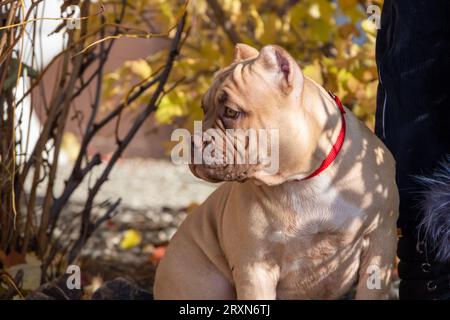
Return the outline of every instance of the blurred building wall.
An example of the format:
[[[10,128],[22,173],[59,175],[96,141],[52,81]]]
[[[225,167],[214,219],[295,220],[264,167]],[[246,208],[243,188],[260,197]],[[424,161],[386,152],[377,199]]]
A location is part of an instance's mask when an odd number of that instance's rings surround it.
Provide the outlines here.
[[[141,157],[166,158],[164,146],[164,142],[170,139],[170,135],[172,130],[172,126],[161,126],[156,124],[152,117],[143,126],[125,152],[123,157]],[[105,73],[113,71],[122,65],[125,61],[144,58],[164,48],[169,42],[163,39],[127,39],[123,38],[116,41],[112,49],[104,68]],[[75,136],[79,142],[81,138],[80,130],[84,130],[95,92],[95,79],[75,101],[71,108],[67,130]],[[55,90],[54,85],[58,74],[58,70],[61,66],[61,61],[56,61],[49,69],[42,80],[42,88],[36,87],[33,92],[33,106],[36,113],[41,122],[45,120],[45,104],[49,99]],[[103,129],[93,141],[89,152],[92,154],[96,152],[106,155],[112,151],[115,143],[115,123],[112,123]],[[129,111],[123,114],[119,132],[123,134],[130,128],[138,112]],[[80,125],[78,119],[74,117],[78,111],[84,114]],[[93,65],[86,73],[87,77],[96,69]],[[101,119],[106,113],[103,111],[99,113],[98,119]]]

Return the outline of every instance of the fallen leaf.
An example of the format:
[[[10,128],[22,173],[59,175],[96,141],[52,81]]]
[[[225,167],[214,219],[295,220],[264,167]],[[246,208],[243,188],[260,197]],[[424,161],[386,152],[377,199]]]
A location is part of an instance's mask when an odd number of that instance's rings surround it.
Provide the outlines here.
[[[142,236],[141,235],[138,231],[133,229],[129,229],[124,233],[120,246],[123,249],[130,249],[140,244],[142,240]]]
[[[163,257],[166,251],[166,246],[160,246],[156,248],[155,249],[151,255],[150,255],[149,259],[151,263],[157,264]]]
[[[186,213],[190,214],[190,213],[198,207],[199,207],[199,204],[195,202],[193,202],[189,204],[186,208]]]

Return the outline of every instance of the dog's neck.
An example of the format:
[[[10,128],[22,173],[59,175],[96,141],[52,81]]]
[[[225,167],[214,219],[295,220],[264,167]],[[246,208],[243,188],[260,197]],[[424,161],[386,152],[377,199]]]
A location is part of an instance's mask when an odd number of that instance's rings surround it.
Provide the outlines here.
[[[328,92],[312,80],[305,77],[304,87],[297,103],[299,107],[295,121],[298,132],[292,136],[295,141],[295,147],[291,147],[288,156],[286,154],[282,155],[283,159],[280,163],[279,171],[277,175],[272,177],[264,177],[263,183],[269,185],[279,185],[286,182],[299,181],[308,176],[318,168],[327,156],[335,143],[342,127],[341,113],[337,105]],[[320,175],[327,175],[331,173],[328,167]]]
[[[316,170],[328,155],[336,142],[342,128],[342,121],[341,112],[335,101],[326,90],[309,78],[305,78],[305,83],[303,93],[302,109],[305,110],[304,115],[304,124],[308,129],[310,133],[310,138],[306,141],[307,143],[301,152],[304,160],[297,169],[297,177],[304,178]]]
[[[305,87],[300,104],[301,111],[298,118],[300,130],[308,130],[308,138],[298,142],[299,148],[294,152],[295,164],[287,168],[282,168],[281,173],[285,181],[280,184],[270,185],[258,183],[255,187],[255,192],[259,193],[262,206],[278,206],[287,210],[269,211],[277,216],[282,215],[285,219],[287,213],[292,219],[298,214],[298,203],[303,203],[317,196],[326,197],[335,196],[330,193],[334,188],[330,188],[332,182],[337,177],[338,173],[336,166],[331,165],[318,175],[309,179],[302,180],[318,168],[332,148],[342,128],[341,112],[328,92],[312,80],[305,78]],[[340,154],[345,155],[349,150],[343,147]],[[348,132],[346,138],[350,138]],[[305,136],[301,133],[299,137]]]

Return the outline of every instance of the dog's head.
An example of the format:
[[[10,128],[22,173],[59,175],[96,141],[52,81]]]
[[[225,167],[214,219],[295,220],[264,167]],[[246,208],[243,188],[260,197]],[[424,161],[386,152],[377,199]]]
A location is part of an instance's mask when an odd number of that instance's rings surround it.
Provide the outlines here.
[[[202,163],[190,165],[191,171],[198,177],[212,182],[227,181],[243,181],[253,178],[267,184],[278,184],[284,182],[283,167],[290,165],[290,151],[295,148],[296,139],[299,134],[297,119],[299,113],[304,77],[296,61],[282,48],[272,45],[265,46],[259,51],[245,44],[238,44],[235,49],[235,60],[231,65],[217,73],[211,86],[202,98],[202,107],[204,111],[203,132],[210,138],[200,139],[193,143],[194,150],[212,156],[216,161],[203,161]],[[225,161],[217,161],[220,157]]]

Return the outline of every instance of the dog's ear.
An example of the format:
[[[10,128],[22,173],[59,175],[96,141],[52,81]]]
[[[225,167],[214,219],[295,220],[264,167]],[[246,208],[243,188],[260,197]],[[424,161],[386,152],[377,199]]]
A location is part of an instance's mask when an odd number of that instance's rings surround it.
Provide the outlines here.
[[[234,58],[234,62],[237,62],[257,57],[259,53],[258,50],[248,45],[242,43],[238,43],[235,47]]]
[[[281,88],[286,94],[292,91],[293,88],[299,86],[303,86],[303,74],[294,58],[290,54],[280,47],[273,45],[267,45],[262,48],[257,59],[258,62],[262,64],[264,68],[271,72],[275,75],[275,80],[279,81]]]

